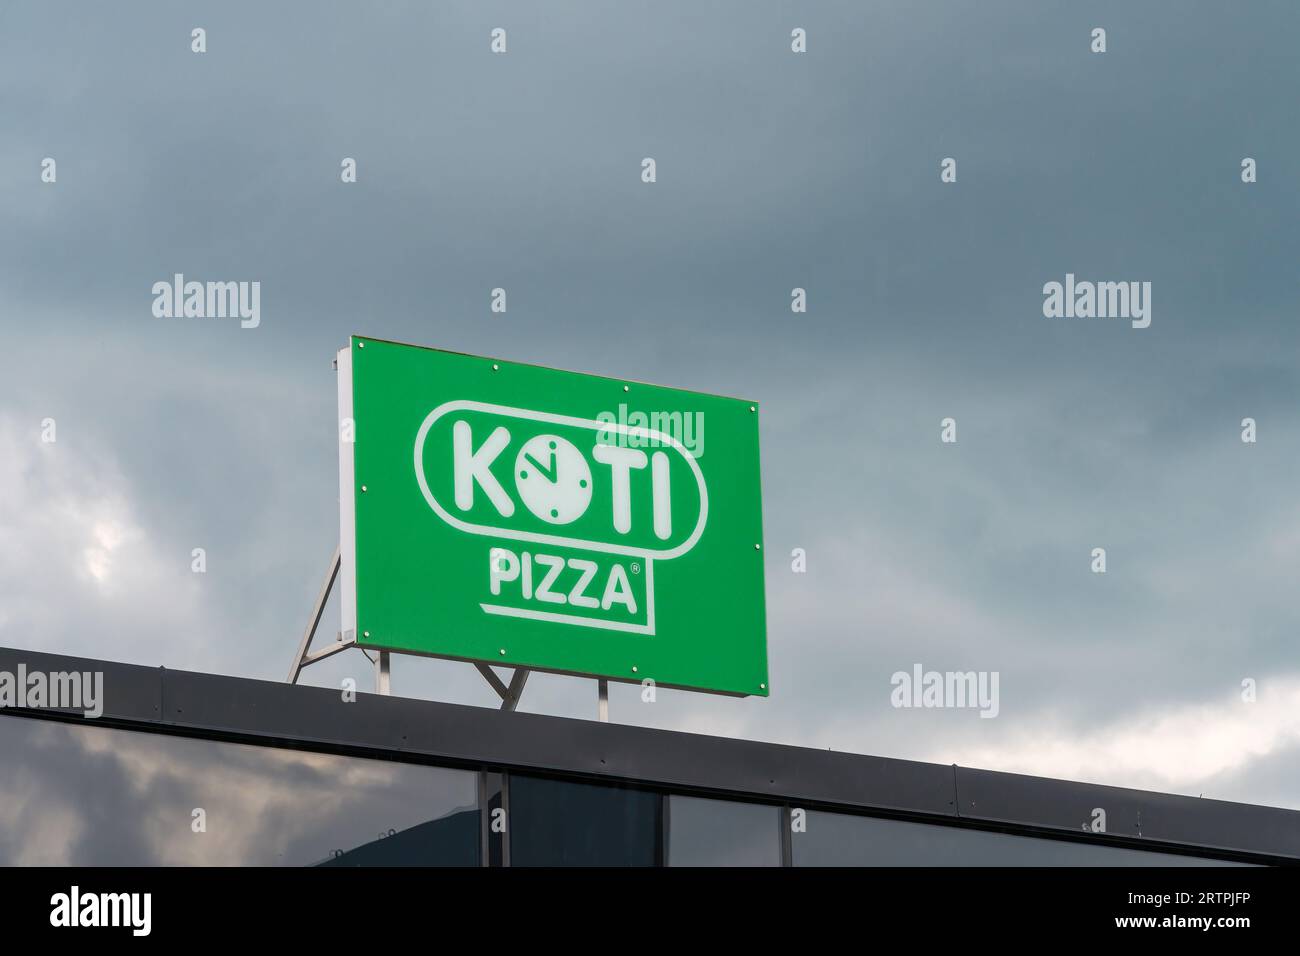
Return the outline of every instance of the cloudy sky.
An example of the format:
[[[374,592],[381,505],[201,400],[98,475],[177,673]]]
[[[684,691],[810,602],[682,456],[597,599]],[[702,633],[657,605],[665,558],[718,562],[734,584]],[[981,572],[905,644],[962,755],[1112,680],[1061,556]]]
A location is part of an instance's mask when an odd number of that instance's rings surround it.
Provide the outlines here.
[[[282,680],[338,533],[334,354],[350,332],[761,400],[771,698],[738,700],[664,691],[651,706],[630,686],[611,688],[615,721],[1300,807],[1300,406],[1299,133],[1294,120],[1300,11],[1293,2],[852,2],[596,3],[21,3],[0,7],[0,607],[0,644]],[[179,272],[196,279],[260,281],[262,323],[154,317],[151,286]],[[918,663],[928,669],[999,671],[1001,711],[894,709],[889,677]],[[1043,286],[1070,273],[1087,280],[1151,282],[1151,324],[1043,317]],[[395,693],[491,706],[496,698],[469,665],[403,658],[394,664]],[[522,710],[594,718],[593,681],[533,675]],[[371,681],[365,658],[351,651],[306,672],[307,682]],[[489,312],[491,288],[508,289],[508,313]],[[492,28],[507,29],[508,54],[489,52]],[[791,288],[807,288],[808,313],[790,312]],[[357,159],[358,183],[340,182],[342,158]],[[940,443],[942,418],[956,419],[958,442]],[[1091,573],[1092,548],[1107,549],[1107,573]],[[207,574],[191,573],[193,548],[207,549]],[[657,160],[657,183],[641,183],[642,158]],[[1106,28],[1107,52],[1090,52],[1092,28]],[[944,157],[957,159],[957,182],[939,181]],[[807,30],[807,53],[790,52],[793,28]],[[1240,441],[1244,417],[1258,421],[1258,442]],[[1242,158],[1257,160],[1258,182],[1242,183]],[[207,53],[191,52],[193,28],[207,30]],[[792,549],[806,549],[807,573],[791,572]],[[44,158],[56,160],[57,182],[41,182]]]

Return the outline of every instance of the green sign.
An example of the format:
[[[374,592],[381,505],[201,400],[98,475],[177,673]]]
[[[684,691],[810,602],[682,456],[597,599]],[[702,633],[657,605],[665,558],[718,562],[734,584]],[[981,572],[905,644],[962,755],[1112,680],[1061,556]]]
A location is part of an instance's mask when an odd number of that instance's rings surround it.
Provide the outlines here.
[[[338,355],[343,629],[363,647],[740,695],[768,695],[757,405],[745,401],[355,337]]]

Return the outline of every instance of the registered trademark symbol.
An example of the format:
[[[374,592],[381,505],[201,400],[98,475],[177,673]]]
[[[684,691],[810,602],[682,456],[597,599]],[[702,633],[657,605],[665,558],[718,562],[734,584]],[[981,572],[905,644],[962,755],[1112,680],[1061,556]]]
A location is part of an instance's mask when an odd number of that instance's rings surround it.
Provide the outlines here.
[[[630,565],[632,574],[636,574],[640,573],[640,567],[639,563],[634,562]]]

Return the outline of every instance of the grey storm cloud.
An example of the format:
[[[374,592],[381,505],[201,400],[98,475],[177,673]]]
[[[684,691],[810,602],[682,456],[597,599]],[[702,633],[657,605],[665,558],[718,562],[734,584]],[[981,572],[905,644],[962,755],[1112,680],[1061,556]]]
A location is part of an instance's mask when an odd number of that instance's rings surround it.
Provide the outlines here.
[[[616,686],[615,720],[1128,783],[1300,806],[1299,727],[1280,716],[1297,680],[1300,425],[1297,239],[1300,132],[1293,120],[1299,9],[1289,2],[1177,3],[1153,3],[524,4],[72,4],[8,3],[0,14],[0,372],[1,376],[0,641],[8,645],[281,679],[337,534],[333,354],[352,332],[761,400],[772,699],[738,701],[663,691],[653,708]],[[1145,774],[1122,760],[1126,728],[1161,727],[1178,755],[1197,706],[1273,726],[1197,771]],[[1000,717],[891,708],[889,675],[917,664],[1001,672]],[[261,326],[243,331],[236,320],[154,318],[150,287],[173,277],[261,282]],[[1153,323],[1043,317],[1043,284],[1078,278],[1152,282]],[[395,666],[397,692],[488,705],[492,692],[464,665],[409,660]],[[591,717],[591,682],[537,676],[523,707]],[[369,677],[365,660],[348,653],[308,672],[313,683]],[[1246,678],[1258,681],[1261,708],[1230,710]],[[509,54],[489,54],[489,30],[509,29]],[[489,291],[507,288],[509,312],[489,313]],[[1089,574],[1089,553],[1107,548],[1108,574]],[[38,443],[43,418],[58,420],[57,445]],[[807,288],[809,312],[790,313],[791,288]],[[806,28],[809,53],[791,55],[788,34]],[[1108,30],[1108,53],[1088,52],[1094,26]],[[1258,420],[1259,443],[1239,441],[1242,418]],[[208,574],[190,574],[192,548],[207,550]],[[357,159],[358,183],[340,184],[342,158]],[[208,30],[208,53],[189,52],[194,26]],[[942,158],[958,160],[957,183],[939,183]],[[58,160],[58,183],[39,181],[42,158]],[[1259,161],[1259,182],[1240,182],[1244,156]],[[958,443],[939,443],[944,417],[957,420]],[[642,158],[656,158],[658,182],[640,182]],[[808,552],[807,574],[790,572],[794,547]]]

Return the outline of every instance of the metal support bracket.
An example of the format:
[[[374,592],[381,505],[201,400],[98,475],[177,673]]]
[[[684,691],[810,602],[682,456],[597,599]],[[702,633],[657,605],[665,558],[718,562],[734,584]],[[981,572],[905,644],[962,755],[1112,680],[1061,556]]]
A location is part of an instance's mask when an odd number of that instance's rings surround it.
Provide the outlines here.
[[[345,641],[342,633],[338,634],[334,643],[313,653],[310,649],[321,620],[329,596],[336,581],[340,568],[340,551],[337,546],[333,553],[327,573],[302,636],[287,678],[287,683],[296,684],[303,668],[309,665],[355,645],[355,639],[352,635]]]
[[[502,700],[501,711],[512,711],[516,710],[530,671],[527,667],[515,667],[508,687],[501,679],[487,664],[475,662],[476,668]]]
[[[317,632],[326,604],[336,582],[341,566],[340,549],[336,546],[324,580],[301,638],[287,678],[288,684],[296,684],[303,668],[347,649],[358,646],[354,634],[350,632],[346,637],[338,632],[335,641],[314,651],[311,646]],[[475,663],[477,668],[501,699],[501,711],[512,711],[516,710],[531,670],[525,667],[515,667],[508,685],[485,663]],[[376,667],[376,693],[383,695],[391,694],[391,651],[379,650],[374,658],[361,647],[363,653]]]
[[[311,645],[319,626],[327,602],[340,570],[340,550],[337,546],[334,551],[323,583],[314,605],[287,678],[287,683],[296,684],[303,668],[357,645],[354,634],[350,632],[346,638],[342,633],[336,633],[335,642],[312,652]],[[379,651],[377,659],[372,659],[363,647],[362,652],[376,667],[376,692],[383,695],[390,694],[390,670],[389,651]]]

